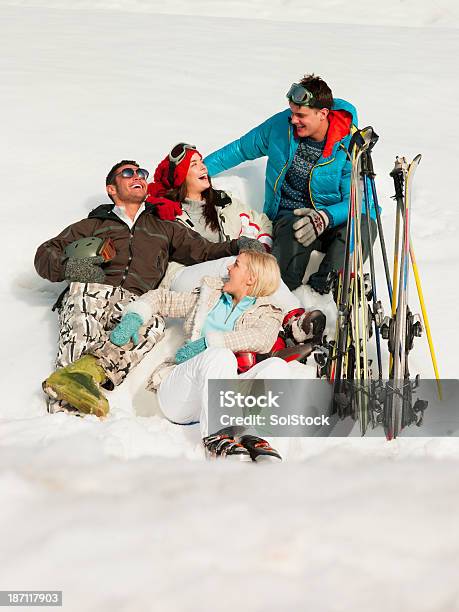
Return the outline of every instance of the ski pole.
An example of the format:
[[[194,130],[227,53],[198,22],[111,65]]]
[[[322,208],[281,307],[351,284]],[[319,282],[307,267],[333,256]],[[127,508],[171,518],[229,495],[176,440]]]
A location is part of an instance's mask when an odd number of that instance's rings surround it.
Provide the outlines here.
[[[365,165],[365,171],[370,183],[376,215],[378,229],[378,233],[381,249],[388,291],[390,301],[392,298],[392,287],[386,247],[377,194],[375,180],[375,173],[371,153],[374,146],[379,139],[379,136],[373,131],[367,153],[363,162]]]
[[[376,278],[374,265],[373,246],[371,231],[369,204],[369,192],[366,178],[369,168],[368,162],[371,157],[370,149],[362,157],[362,171],[364,190],[364,212],[366,220],[367,236],[369,253],[370,269],[372,288],[373,309],[376,345],[377,350],[378,372],[378,376],[381,381],[382,377],[382,363],[379,328],[376,319],[379,308],[377,301],[376,286]]]
[[[422,313],[423,317],[424,327],[426,331],[432,362],[437,383],[437,387],[439,399],[443,400],[442,388],[437,363],[430,327],[429,321],[425,305],[423,293],[418,269],[411,240],[410,241],[410,256],[420,303]]]

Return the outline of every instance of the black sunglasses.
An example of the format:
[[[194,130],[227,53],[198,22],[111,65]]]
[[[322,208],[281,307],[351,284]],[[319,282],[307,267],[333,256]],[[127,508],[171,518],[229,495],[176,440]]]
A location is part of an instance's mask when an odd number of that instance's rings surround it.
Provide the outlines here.
[[[147,180],[149,176],[149,172],[145,169],[141,168],[126,168],[116,174],[115,173],[115,177],[120,175],[124,178],[131,178],[136,175],[141,179]]]

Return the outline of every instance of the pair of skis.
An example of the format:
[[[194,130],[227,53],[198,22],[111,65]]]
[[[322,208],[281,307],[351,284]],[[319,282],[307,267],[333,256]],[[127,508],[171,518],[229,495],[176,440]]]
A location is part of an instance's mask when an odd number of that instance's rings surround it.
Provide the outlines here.
[[[394,260],[393,287],[391,299],[392,305],[392,316],[390,320],[386,319],[383,325],[383,336],[387,338],[390,355],[389,380],[387,387],[385,402],[385,420],[386,436],[391,439],[397,436],[406,423],[408,404],[412,401],[411,394],[412,389],[409,376],[408,357],[414,336],[420,336],[422,330],[420,322],[414,320],[408,305],[409,261],[410,228],[411,218],[411,194],[414,175],[421,159],[421,155],[417,155],[409,165],[405,158],[396,158],[395,166],[391,173],[394,182],[397,203],[395,237],[394,242]],[[402,227],[399,226],[402,219]]]
[[[363,271],[364,263],[362,239],[362,231],[366,232],[370,252],[372,241],[370,219],[363,206],[368,206],[367,186],[362,173],[364,158],[378,140],[373,128],[369,127],[355,133],[352,138],[348,153],[351,163],[351,175],[350,198],[346,233],[344,263],[338,279],[337,299],[338,313],[335,336],[335,341],[332,343],[329,376],[334,386],[334,408],[339,416],[357,415],[364,435],[368,424],[371,380],[371,362],[368,356],[368,341],[372,331],[373,317],[368,302],[369,298],[377,302],[375,286],[374,263],[371,254],[371,285]],[[379,330],[377,330],[378,355],[380,360]]]
[[[350,416],[358,418],[362,436],[370,423],[383,423],[387,439],[395,438],[405,426],[412,422],[420,423],[427,403],[419,400],[412,406],[412,393],[418,381],[411,383],[407,357],[413,345],[414,337],[421,335],[422,327],[420,321],[411,312],[408,305],[409,262],[411,258],[436,375],[438,380],[438,372],[418,273],[410,238],[411,198],[413,179],[421,158],[418,154],[410,163],[398,158],[391,174],[395,182],[397,207],[393,276],[391,280],[376,190],[371,154],[378,137],[370,126],[354,133],[347,153],[351,163],[351,184],[344,259],[335,294],[338,310],[335,339],[329,343],[327,357],[316,356],[321,374],[326,374],[334,388],[334,411],[341,417]],[[369,206],[371,196],[374,204],[392,316],[384,318],[382,305],[377,295],[372,229]],[[381,349],[381,336],[388,341],[390,360],[388,382],[383,381],[383,363]],[[373,378],[372,361],[369,357],[368,342],[374,332],[376,346],[377,378]],[[366,239],[370,272],[364,275],[363,235]]]
[[[419,316],[412,314],[408,304],[409,263],[411,262],[414,275],[426,333],[437,383],[439,399],[443,399],[435,353],[419,275],[410,234],[411,216],[411,203],[414,177],[422,156],[418,154],[409,164],[405,158],[396,158],[394,168],[390,174],[394,181],[395,193],[394,198],[397,204],[394,245],[393,290],[389,296],[391,300],[391,318],[386,317],[381,327],[382,336],[387,339],[390,354],[389,379],[385,396],[384,421],[387,439],[391,439],[397,436],[404,427],[414,421],[419,425],[422,421],[422,415],[428,403],[418,399],[413,405],[412,391],[419,385],[419,376],[411,383],[408,357],[415,337],[421,336],[423,329]]]

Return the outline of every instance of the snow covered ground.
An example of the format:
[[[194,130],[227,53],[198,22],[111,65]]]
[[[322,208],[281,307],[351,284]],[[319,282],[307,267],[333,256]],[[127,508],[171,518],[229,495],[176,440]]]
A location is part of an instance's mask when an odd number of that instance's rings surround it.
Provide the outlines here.
[[[1,2],[0,74],[3,126],[1,219],[3,264],[0,292],[2,319],[2,399],[0,411],[0,589],[63,589],[65,611],[230,610],[239,605],[249,610],[385,610],[446,611],[459,609],[457,582],[458,542],[455,513],[459,498],[455,481],[459,458],[457,438],[341,439],[279,440],[279,447],[287,459],[282,465],[265,467],[204,462],[195,431],[166,423],[143,384],[152,367],[181,343],[179,326],[173,326],[164,341],[110,398],[112,413],[106,421],[46,415],[40,384],[52,368],[57,332],[56,316],[49,309],[61,288],[37,277],[32,264],[36,246],[105,201],[104,178],[113,161],[131,157],[152,170],[171,145],[182,139],[194,143],[206,154],[284,107],[287,87],[305,72],[319,73],[332,85],[335,95],[353,101],[359,110],[360,126],[372,124],[381,137],[373,155],[387,240],[391,246],[394,209],[390,172],[396,154],[423,154],[414,192],[413,237],[442,377],[457,378],[456,353],[459,337],[455,317],[458,292],[454,283],[458,260],[455,168],[458,131],[456,116],[459,11],[455,2],[371,2],[332,0],[310,6],[296,0],[205,2],[76,0],[69,6],[57,1],[9,0]],[[261,207],[264,164],[261,160],[234,170],[219,180],[256,206]],[[425,337],[416,341],[411,369],[425,377],[433,376]],[[415,291],[411,291],[413,310],[418,311]]]

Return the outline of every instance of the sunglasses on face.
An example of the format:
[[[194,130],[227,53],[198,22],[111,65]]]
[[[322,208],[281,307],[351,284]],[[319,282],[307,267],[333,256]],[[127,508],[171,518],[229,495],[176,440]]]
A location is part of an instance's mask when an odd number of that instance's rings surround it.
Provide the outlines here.
[[[120,175],[124,178],[131,178],[135,176],[136,175],[141,179],[147,180],[149,175],[149,173],[146,169],[140,168],[126,168],[116,174],[115,176],[119,176]]]

